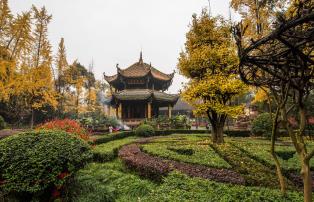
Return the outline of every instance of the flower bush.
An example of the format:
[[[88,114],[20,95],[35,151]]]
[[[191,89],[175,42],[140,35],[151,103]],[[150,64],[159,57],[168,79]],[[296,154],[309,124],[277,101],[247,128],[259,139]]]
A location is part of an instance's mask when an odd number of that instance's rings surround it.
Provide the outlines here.
[[[75,135],[86,141],[90,140],[89,139],[89,134],[87,130],[82,127],[81,126],[77,121],[69,119],[65,119],[61,120],[60,119],[56,119],[45,123],[37,128],[39,130],[59,130],[67,132]]]
[[[63,185],[75,172],[81,168],[92,159],[92,154],[90,150],[90,146],[84,141],[71,134],[61,131],[37,131],[33,132],[28,132],[15,135],[5,138],[0,141],[0,190],[5,192],[8,195],[18,196],[22,197],[28,196],[37,197],[40,195],[45,195],[44,198],[48,199],[54,196],[58,198]]]

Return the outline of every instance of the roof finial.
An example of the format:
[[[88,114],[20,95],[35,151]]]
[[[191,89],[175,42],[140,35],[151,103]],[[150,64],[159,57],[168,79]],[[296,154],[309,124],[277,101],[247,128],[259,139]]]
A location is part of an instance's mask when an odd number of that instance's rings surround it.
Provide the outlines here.
[[[211,0],[208,0],[209,6],[208,10],[209,18],[211,18]]]
[[[142,63],[143,63],[142,51],[141,49],[139,62]]]

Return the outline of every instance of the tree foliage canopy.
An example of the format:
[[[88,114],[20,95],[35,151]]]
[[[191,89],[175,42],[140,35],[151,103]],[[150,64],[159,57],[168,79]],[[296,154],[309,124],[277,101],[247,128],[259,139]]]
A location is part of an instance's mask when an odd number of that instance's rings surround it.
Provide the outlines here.
[[[240,81],[237,73],[238,61],[235,45],[230,32],[231,28],[230,23],[226,21],[221,17],[209,18],[207,13],[204,10],[199,17],[193,15],[192,23],[189,31],[186,36],[187,40],[185,44],[185,51],[181,52],[178,66],[181,74],[190,79],[189,83],[185,87],[183,94],[184,99],[194,106],[196,114],[202,115],[206,114],[214,128],[219,128],[221,136],[223,127],[227,116],[236,116],[242,112],[242,106],[235,106],[234,99],[247,91],[246,85]]]

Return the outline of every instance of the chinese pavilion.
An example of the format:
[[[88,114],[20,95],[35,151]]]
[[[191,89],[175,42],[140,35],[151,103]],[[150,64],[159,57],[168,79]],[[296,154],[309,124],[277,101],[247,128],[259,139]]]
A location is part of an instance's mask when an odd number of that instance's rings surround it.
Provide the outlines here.
[[[141,52],[139,61],[125,69],[120,69],[117,64],[117,74],[112,76],[104,75],[105,80],[109,83],[112,96],[110,100],[110,105],[115,111],[117,118],[121,119],[126,125],[133,126],[137,125],[144,119],[149,119],[153,117],[158,117],[160,107],[168,107],[168,116],[171,117],[171,112],[172,108],[178,99],[178,95],[168,94],[163,91],[167,90],[172,83],[174,72],[170,74],[166,74],[159,71],[150,64],[144,63]]]

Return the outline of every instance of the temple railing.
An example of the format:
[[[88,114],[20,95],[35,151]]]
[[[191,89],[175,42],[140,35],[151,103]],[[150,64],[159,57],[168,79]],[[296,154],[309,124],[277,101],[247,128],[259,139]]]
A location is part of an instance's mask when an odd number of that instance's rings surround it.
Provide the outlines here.
[[[122,120],[125,125],[132,126],[136,126],[140,125],[140,123],[144,120],[146,119],[144,118],[130,118],[128,119],[122,119]]]

